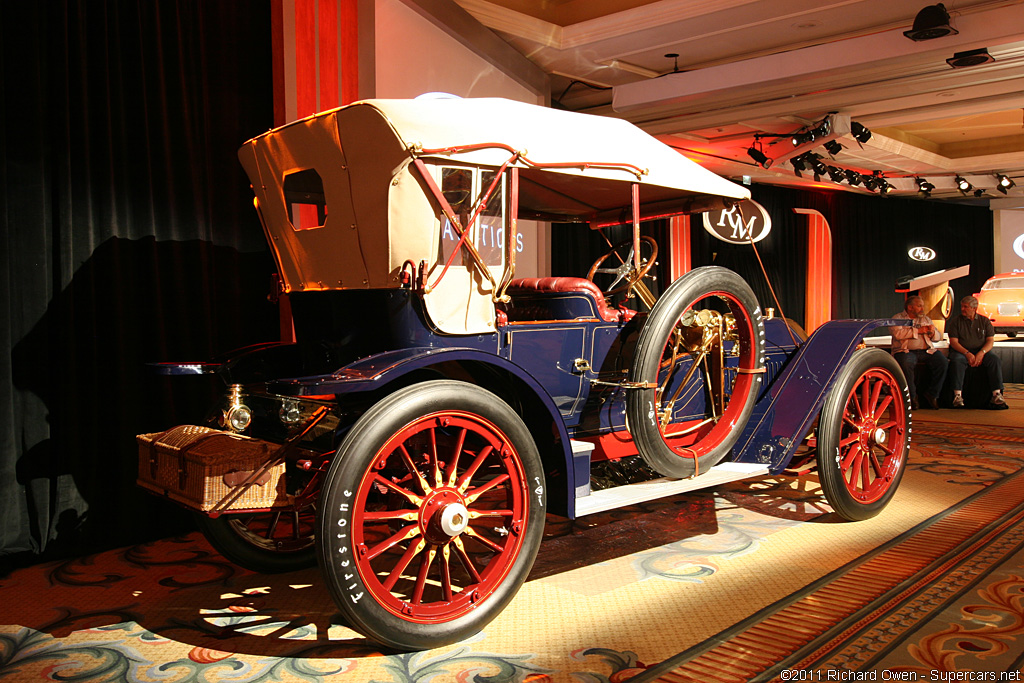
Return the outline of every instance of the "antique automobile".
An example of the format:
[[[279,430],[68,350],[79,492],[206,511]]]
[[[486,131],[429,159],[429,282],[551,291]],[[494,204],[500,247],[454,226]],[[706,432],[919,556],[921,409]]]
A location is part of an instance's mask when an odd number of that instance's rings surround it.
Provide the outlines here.
[[[909,396],[900,369],[884,351],[864,348],[862,336],[892,320],[830,321],[802,341],[781,318],[766,317],[745,280],[721,267],[698,267],[666,285],[651,282],[660,246],[639,230],[645,220],[730,206],[749,197],[747,189],[712,174],[627,122],[496,99],[367,100],[285,125],[247,142],[239,151],[293,317],[295,342],[252,345],[209,363],[158,363],[162,374],[219,374],[228,389],[208,425],[184,425],[140,437],[140,485],[194,510],[212,546],[238,564],[259,572],[289,571],[317,561],[331,595],[350,627],[392,649],[427,649],[463,639],[480,630],[511,601],[535,562],[547,513],[571,518],[815,462],[825,498],[840,517],[857,521],[877,514],[893,496],[904,470],[910,436]],[[613,240],[584,277],[515,277],[521,220],[588,235],[615,227],[631,238]]]
[[[1004,333],[1011,337],[1016,337],[1019,332],[1024,332],[1024,273],[1011,273],[997,274],[986,281],[979,292],[974,295],[979,301],[978,312],[991,320],[996,333]]]

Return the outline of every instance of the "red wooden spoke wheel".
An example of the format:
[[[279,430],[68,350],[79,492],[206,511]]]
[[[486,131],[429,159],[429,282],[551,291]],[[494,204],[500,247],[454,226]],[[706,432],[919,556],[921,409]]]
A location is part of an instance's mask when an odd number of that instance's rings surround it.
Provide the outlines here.
[[[325,483],[319,548],[322,565],[334,598],[354,628],[391,647],[423,650],[470,636],[497,615],[525,579],[534,559],[543,529],[545,491],[539,457],[529,432],[516,413],[496,396],[476,386],[458,382],[438,381],[411,386],[383,400],[363,416],[343,443]]]
[[[627,394],[627,424],[642,457],[657,471],[667,476],[682,477],[705,472],[727,455],[740,436],[756,402],[761,385],[764,362],[764,329],[759,307],[749,286],[736,273],[721,267],[698,268],[675,281],[656,303],[640,336],[629,380],[647,386]],[[727,325],[725,315],[731,316],[735,327]]]
[[[316,514],[312,504],[301,508],[277,509],[260,512],[234,513],[224,514],[215,519],[196,512],[197,523],[203,534],[218,552],[233,563],[255,572],[264,573],[276,573],[300,570],[316,563],[314,543]]]
[[[356,493],[352,538],[357,550],[357,566],[375,600],[393,613],[416,623],[447,621],[472,611],[477,603],[493,594],[511,569],[522,544],[527,510],[525,474],[508,440],[494,424],[478,416],[455,411],[441,411],[422,416],[390,439],[376,454]]]
[[[823,408],[819,425],[818,468],[824,493],[836,513],[849,520],[865,519],[878,513],[891,499],[904,472],[910,437],[909,393],[902,372],[890,354],[878,349],[865,349],[857,352],[843,369]]]

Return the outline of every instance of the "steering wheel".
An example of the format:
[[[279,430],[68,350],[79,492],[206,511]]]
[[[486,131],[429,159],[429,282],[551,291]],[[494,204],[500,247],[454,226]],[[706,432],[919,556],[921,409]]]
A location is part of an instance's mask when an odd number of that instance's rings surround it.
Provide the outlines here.
[[[597,284],[594,278],[599,273],[614,276],[614,280],[608,288],[603,290],[604,295],[608,297],[633,288],[644,278],[655,264],[659,249],[657,243],[654,238],[647,236],[640,237],[641,251],[640,267],[636,270],[634,263],[633,240],[629,239],[616,245],[596,260],[591,267],[587,275],[587,279]],[[614,255],[619,264],[615,267],[602,268],[602,264]],[[642,255],[644,245],[648,245],[651,253],[645,259]],[[628,254],[624,257],[621,250],[628,247]]]

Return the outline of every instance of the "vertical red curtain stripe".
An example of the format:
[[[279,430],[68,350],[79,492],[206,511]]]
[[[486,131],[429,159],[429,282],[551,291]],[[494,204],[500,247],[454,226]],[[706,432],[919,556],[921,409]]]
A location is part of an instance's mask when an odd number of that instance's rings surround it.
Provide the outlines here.
[[[318,111],[323,111],[339,106],[339,51],[338,0],[318,0],[318,23],[319,93],[319,102]]]
[[[296,72],[295,76],[296,86],[296,108],[297,118],[303,118],[317,112],[317,66],[316,13],[315,0],[294,0],[295,13],[294,22],[295,32],[294,41]]]
[[[809,334],[818,327],[832,318],[831,300],[832,288],[832,243],[830,227],[827,221],[821,213],[812,209],[794,208],[793,212],[808,216],[808,263],[805,305],[805,331]]]
[[[340,17],[341,39],[340,43],[341,65],[341,104],[347,104],[359,99],[359,85],[358,76],[359,72],[358,45],[358,0],[340,0]]]
[[[685,215],[671,217],[669,223],[670,245],[670,262],[669,279],[673,281],[687,272],[691,269],[690,226],[690,215]]]

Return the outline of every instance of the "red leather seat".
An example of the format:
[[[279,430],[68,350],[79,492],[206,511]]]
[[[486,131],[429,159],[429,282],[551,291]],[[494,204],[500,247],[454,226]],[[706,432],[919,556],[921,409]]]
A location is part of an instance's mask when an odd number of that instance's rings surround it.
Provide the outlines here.
[[[507,291],[511,295],[533,293],[581,293],[588,294],[594,299],[599,317],[606,322],[625,322],[632,318],[636,312],[625,307],[613,308],[608,305],[603,294],[596,284],[585,278],[573,277],[546,277],[542,278],[528,278],[512,279]]]

